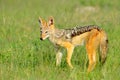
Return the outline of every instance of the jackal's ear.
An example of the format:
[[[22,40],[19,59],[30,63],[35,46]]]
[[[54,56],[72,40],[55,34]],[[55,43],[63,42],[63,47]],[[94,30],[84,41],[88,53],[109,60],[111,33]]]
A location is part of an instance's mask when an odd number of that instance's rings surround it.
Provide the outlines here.
[[[42,23],[42,19],[43,18],[39,17],[39,20],[38,20],[40,24]]]
[[[54,23],[54,18],[51,16],[49,19],[48,23],[49,25],[53,25]]]

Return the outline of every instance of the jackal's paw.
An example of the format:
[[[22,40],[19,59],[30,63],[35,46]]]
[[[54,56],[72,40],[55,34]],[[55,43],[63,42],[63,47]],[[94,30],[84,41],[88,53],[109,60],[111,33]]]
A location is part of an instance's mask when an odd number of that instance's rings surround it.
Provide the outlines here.
[[[60,64],[56,63],[56,66],[60,66]]]

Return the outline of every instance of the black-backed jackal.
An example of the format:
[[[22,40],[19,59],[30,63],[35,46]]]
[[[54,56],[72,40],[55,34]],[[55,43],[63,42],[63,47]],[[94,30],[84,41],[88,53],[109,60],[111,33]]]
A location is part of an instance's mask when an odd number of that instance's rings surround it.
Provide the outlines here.
[[[96,62],[96,49],[99,48],[100,48],[100,52],[101,62],[104,63],[106,59],[107,45],[108,41],[106,33],[101,29],[97,26],[93,25],[81,27],[75,27],[71,29],[59,29],[55,28],[54,21],[53,17],[50,17],[48,21],[49,22],[47,22],[39,17],[40,27],[40,40],[46,40],[44,39],[49,38],[50,41],[54,44],[57,49],[56,60],[56,65],[60,65],[62,56],[62,53],[60,51],[60,46],[61,46],[67,49],[67,57],[66,59],[68,64],[72,69],[73,67],[71,63],[71,59],[74,48],[78,45],[81,45],[85,43],[86,45],[87,54],[88,54],[89,63],[87,71],[89,72],[92,71],[95,66]]]

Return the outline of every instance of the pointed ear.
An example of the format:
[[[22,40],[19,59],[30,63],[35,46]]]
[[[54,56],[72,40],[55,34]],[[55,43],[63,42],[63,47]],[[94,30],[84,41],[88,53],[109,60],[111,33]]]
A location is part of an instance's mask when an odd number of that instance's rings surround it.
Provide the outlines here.
[[[42,23],[42,19],[43,18],[39,17],[39,20],[38,20],[40,24]]]
[[[54,23],[54,18],[51,16],[49,19],[48,23],[49,25],[53,25]]]

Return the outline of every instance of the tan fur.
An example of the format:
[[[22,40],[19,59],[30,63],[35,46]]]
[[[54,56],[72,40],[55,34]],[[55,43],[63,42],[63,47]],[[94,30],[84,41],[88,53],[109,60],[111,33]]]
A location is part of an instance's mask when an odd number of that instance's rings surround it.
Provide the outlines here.
[[[99,46],[100,46],[101,54],[101,58],[102,62],[104,62],[106,58],[107,46],[107,38],[106,33],[102,30],[98,30],[98,28],[94,27],[82,28],[84,31],[84,32],[81,31],[83,30],[76,31],[76,33],[74,33],[74,36],[69,38],[69,34],[68,33],[70,32],[63,30],[65,29],[59,30],[61,29],[56,29],[54,25],[54,19],[51,17],[50,16],[48,23],[44,20],[43,21],[40,17],[39,19],[39,23],[40,21],[41,25],[40,27],[42,31],[41,32],[41,36],[40,34],[41,38],[39,39],[43,40],[47,38],[49,38],[50,41],[56,46],[57,46],[56,63],[56,65],[59,65],[61,61],[62,55],[61,51],[60,53],[60,49],[59,47],[61,46],[67,49],[67,55],[66,59],[68,64],[72,69],[73,67],[71,63],[71,59],[74,48],[79,45],[84,45],[82,44],[86,43],[86,48],[88,56],[89,62],[88,68],[87,71],[89,72],[93,70],[96,64],[96,51]],[[81,33],[83,34],[76,34],[80,32],[79,31],[83,32]],[[66,37],[67,35],[67,39]]]

